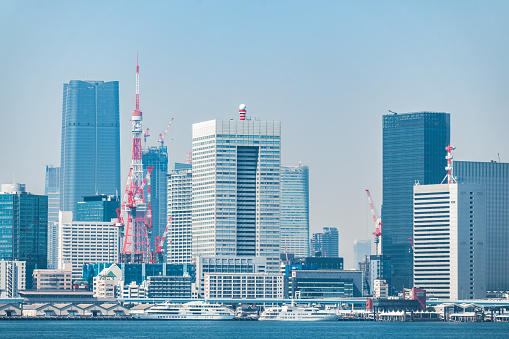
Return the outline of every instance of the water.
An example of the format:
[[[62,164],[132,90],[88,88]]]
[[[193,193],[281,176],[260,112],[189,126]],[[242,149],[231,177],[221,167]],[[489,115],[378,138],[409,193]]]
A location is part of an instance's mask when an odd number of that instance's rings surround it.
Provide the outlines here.
[[[152,339],[163,338],[192,338],[231,339],[235,338],[248,339],[268,339],[272,338],[291,339],[304,338],[308,339],[337,338],[361,338],[365,339],[378,338],[448,338],[509,338],[509,323],[396,323],[374,322],[267,322],[245,321],[96,321],[54,321],[39,320],[35,321],[0,321],[0,338],[34,338],[38,339],[49,338],[148,338]]]

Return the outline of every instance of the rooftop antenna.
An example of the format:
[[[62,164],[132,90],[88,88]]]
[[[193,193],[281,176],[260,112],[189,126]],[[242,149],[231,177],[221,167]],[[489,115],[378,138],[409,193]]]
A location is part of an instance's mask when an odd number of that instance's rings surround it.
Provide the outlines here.
[[[500,153],[497,153],[498,157],[498,161],[500,164]]]
[[[245,104],[241,104],[239,107],[239,113],[241,122],[242,120],[246,120],[246,106]]]
[[[444,168],[447,170],[447,174],[442,181],[441,183],[442,185],[447,177],[447,183],[450,184],[451,184],[453,180],[456,184],[457,183],[456,179],[453,177],[452,172],[453,169],[451,161],[453,158],[452,154],[451,153],[452,150],[455,150],[455,147],[450,145],[448,145],[445,149],[447,150],[447,154],[445,158],[447,159],[447,166]]]

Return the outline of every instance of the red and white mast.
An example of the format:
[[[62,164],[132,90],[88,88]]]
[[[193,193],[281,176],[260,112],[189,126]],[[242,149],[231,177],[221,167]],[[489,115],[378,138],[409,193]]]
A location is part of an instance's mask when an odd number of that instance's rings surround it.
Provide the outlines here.
[[[457,183],[456,179],[453,177],[452,172],[453,168],[452,165],[452,161],[453,157],[451,152],[456,149],[455,148],[454,146],[448,145],[445,149],[447,150],[447,154],[445,158],[447,159],[447,165],[445,168],[447,172],[447,174],[444,178],[442,182],[442,184],[444,183],[445,179],[447,179],[447,183],[450,184],[454,181],[456,183]]]
[[[147,174],[145,178],[143,174],[142,153],[142,138],[143,134],[142,123],[142,113],[139,106],[139,74],[138,55],[137,55],[136,78],[136,96],[135,109],[132,113],[131,121],[133,142],[132,153],[132,160],[119,216],[119,226],[123,227],[123,234],[122,261],[126,262],[141,263],[147,263],[151,261],[151,255],[149,239],[152,225],[152,213],[150,203],[150,174],[153,167],[147,168]],[[143,188],[146,184],[149,187],[146,201]]]

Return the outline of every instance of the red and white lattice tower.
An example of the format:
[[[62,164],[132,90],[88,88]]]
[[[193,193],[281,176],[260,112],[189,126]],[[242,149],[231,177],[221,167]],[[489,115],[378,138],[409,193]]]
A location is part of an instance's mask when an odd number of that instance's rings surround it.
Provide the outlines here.
[[[456,181],[456,180],[453,176],[452,172],[453,168],[452,165],[452,161],[453,157],[451,152],[455,149],[455,147],[450,145],[448,145],[445,149],[447,150],[447,154],[445,158],[447,159],[447,165],[445,168],[447,172],[447,174],[444,178],[442,182],[443,184],[446,179],[447,179],[447,183],[450,184],[454,181],[455,183]]]
[[[135,109],[132,114],[132,133],[133,139],[132,160],[119,215],[119,225],[123,230],[122,262],[147,263],[153,261],[149,240],[152,226],[152,214],[150,202],[150,174],[153,168],[148,166],[146,178],[143,175],[142,152],[142,138],[143,134],[142,125],[142,113],[139,107],[139,68],[137,59],[136,74],[136,100]],[[144,185],[147,185],[147,197],[145,197],[144,190]]]
[[[246,106],[245,104],[241,104],[239,107],[239,110],[240,120],[245,120],[246,118]]]

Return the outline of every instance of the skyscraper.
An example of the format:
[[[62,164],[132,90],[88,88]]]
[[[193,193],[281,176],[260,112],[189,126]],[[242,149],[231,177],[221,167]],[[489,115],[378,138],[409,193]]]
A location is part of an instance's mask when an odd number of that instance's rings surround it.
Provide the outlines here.
[[[145,176],[147,172],[147,167],[153,167],[150,177],[151,187],[151,198],[152,220],[152,230],[150,242],[152,250],[155,248],[155,236],[162,236],[167,224],[167,183],[168,161],[168,155],[166,146],[161,145],[157,147],[149,147],[143,150],[142,159],[144,174]]]
[[[323,227],[323,233],[314,233],[311,242],[311,246],[313,250],[313,255],[319,252],[322,257],[339,257],[339,233],[336,227]]]
[[[371,245],[372,241],[370,240],[357,240],[357,238],[354,242],[354,260],[353,264],[354,264],[353,268],[358,270],[359,266],[359,262],[360,264],[366,257],[371,255]]]
[[[45,269],[47,265],[48,197],[41,195],[35,195],[25,192],[25,184],[2,184],[0,194],[0,258],[8,261],[17,260],[26,262],[26,274],[27,278],[26,285],[27,290],[32,288],[32,274],[34,269]]]
[[[58,214],[60,207],[60,167],[54,167],[50,165],[46,165],[45,186],[45,193],[48,197],[48,222],[50,223],[54,222],[58,223]]]
[[[119,120],[119,97],[118,82],[88,81],[73,80],[63,86],[62,132],[61,147],[60,189],[60,209],[66,211],[72,211],[76,217],[77,202],[82,200],[84,196],[90,196],[100,194],[114,195],[121,194],[120,181],[120,143]]]
[[[167,210],[168,218],[172,218],[170,223],[169,232],[167,239],[167,262],[177,264],[192,263],[192,225],[191,212],[192,206],[191,202],[192,194],[192,164],[187,164],[175,163],[174,170],[168,173],[167,200]]]
[[[449,113],[419,112],[417,113],[393,114],[383,115],[383,165],[382,248],[383,254],[391,257],[393,270],[391,283],[393,292],[401,292],[403,288],[409,288],[412,284],[412,253],[409,238],[412,238],[413,212],[413,187],[417,180],[421,185],[438,184],[443,180],[445,174],[444,168],[447,164],[445,157],[447,153],[445,147],[449,145],[450,139],[450,117]]]
[[[482,299],[486,297],[486,196],[484,187],[480,185],[468,184],[449,183],[432,185],[414,185],[414,212],[413,231],[414,249],[413,253],[414,269],[414,286],[425,289],[428,296],[443,299]]]
[[[481,185],[485,188],[486,206],[486,234],[487,266],[486,270],[487,276],[486,287],[488,291],[509,291],[509,253],[509,163],[489,162],[454,161],[454,174],[457,178],[458,184],[476,184]]]
[[[292,253],[298,256],[307,257],[309,253],[309,167],[300,166],[281,166],[281,218],[280,241],[280,253]]]
[[[228,120],[216,120],[193,124],[192,175],[192,217],[193,249],[194,255],[207,256],[227,255],[244,256],[267,256],[267,271],[277,272],[279,264],[280,198],[280,121]],[[245,115],[244,106],[240,106],[241,120]]]

